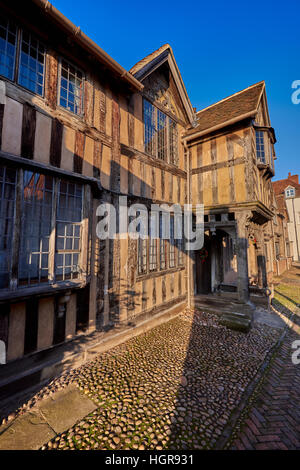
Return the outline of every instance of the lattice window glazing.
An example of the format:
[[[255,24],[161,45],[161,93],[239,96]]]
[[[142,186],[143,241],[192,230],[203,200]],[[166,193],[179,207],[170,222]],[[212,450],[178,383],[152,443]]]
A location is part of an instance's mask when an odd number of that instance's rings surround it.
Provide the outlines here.
[[[169,267],[171,268],[175,267],[175,244],[174,225],[174,216],[171,216],[170,221],[170,231],[169,250]]]
[[[183,258],[184,250],[184,242],[183,238],[177,240],[178,259],[178,264],[179,266],[183,265],[183,264],[184,256]]]
[[[16,191],[16,170],[5,167],[0,167],[0,288],[6,288],[9,284],[9,279],[10,263],[12,252],[13,224],[14,218],[15,199]]]
[[[162,214],[160,214],[159,227],[159,235],[160,255],[160,269],[162,270],[166,269],[167,265],[166,260],[166,240],[162,237],[164,236],[163,229],[163,219]]]
[[[157,246],[158,240],[155,236],[155,225],[156,219],[154,216],[153,219],[150,215],[149,233],[150,237],[149,242],[149,270],[154,272],[157,268]]]
[[[138,239],[138,274],[143,274],[147,272],[147,239],[139,238]]]
[[[173,165],[178,165],[178,137],[177,126],[176,122],[169,118],[169,138],[170,158],[170,163],[175,164]]]
[[[76,279],[79,275],[80,239],[81,233],[82,211],[83,194],[81,185],[65,181],[60,181],[58,194],[56,228],[56,257],[55,276],[56,280]]]
[[[177,123],[160,110],[144,99],[144,130],[145,152],[160,159],[176,165],[178,165],[178,136]]]
[[[60,82],[60,91],[59,104],[63,107],[76,114],[82,114],[83,110],[83,84],[84,84],[82,72],[74,66],[70,64],[63,59],[61,63]]]
[[[51,232],[52,200],[53,196],[53,179],[51,176],[34,173],[30,171],[24,171],[23,184],[23,210],[20,246],[19,275],[19,286],[25,285],[38,284],[42,282],[48,282],[49,252],[49,239]]]
[[[145,151],[151,155],[156,156],[156,108],[152,104],[145,100],[144,101],[144,131],[145,147]]]
[[[256,131],[256,146],[257,158],[260,162],[265,163],[266,161],[265,153],[264,138],[264,132],[262,131]]]
[[[9,79],[14,80],[15,60],[16,56],[17,40],[17,29],[16,25],[12,22],[0,16],[0,74]]]
[[[157,110],[157,130],[158,152],[158,158],[159,158],[166,161],[167,159],[167,119],[166,115],[159,110]]]
[[[40,95],[43,95],[44,89],[44,79],[45,57],[45,47],[40,41],[26,31],[22,31],[20,50],[20,57],[18,81],[20,85]]]

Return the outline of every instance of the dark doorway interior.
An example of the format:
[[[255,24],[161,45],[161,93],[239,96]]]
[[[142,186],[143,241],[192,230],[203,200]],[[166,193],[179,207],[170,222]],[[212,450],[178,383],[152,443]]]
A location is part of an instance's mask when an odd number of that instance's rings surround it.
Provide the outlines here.
[[[204,245],[202,249],[197,251],[195,255],[196,279],[196,288],[197,294],[206,294],[210,293],[212,288],[211,283],[211,240],[209,236],[205,234],[204,239]]]

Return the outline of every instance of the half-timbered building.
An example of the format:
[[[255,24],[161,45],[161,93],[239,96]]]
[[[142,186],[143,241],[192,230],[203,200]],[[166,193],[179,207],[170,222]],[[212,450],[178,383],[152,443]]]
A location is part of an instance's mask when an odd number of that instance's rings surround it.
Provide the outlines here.
[[[1,368],[0,384],[7,394],[15,372],[39,382],[62,370],[43,365],[51,352],[61,350],[61,356],[52,355],[52,362],[61,361],[83,341],[94,340],[96,333],[124,325],[132,326],[164,314],[176,314],[192,303],[196,295],[230,289],[238,293],[239,301],[247,304],[251,285],[264,290],[272,281],[273,266],[272,223],[274,212],[271,179],[274,174],[274,155],[275,133],[270,123],[264,82],[259,83],[196,113],[191,104],[171,47],[166,44],[140,61],[128,72],[47,1],[1,2],[0,27],[0,340],[5,347],[5,364]],[[97,212],[100,204],[110,204],[118,217],[121,207],[120,200],[127,204],[162,205],[204,204],[205,246],[194,253],[186,252],[183,241],[174,237],[174,214],[170,214],[170,237],[165,240],[159,228],[158,237],[134,240],[118,223],[115,238],[97,238],[97,224],[104,214]]]

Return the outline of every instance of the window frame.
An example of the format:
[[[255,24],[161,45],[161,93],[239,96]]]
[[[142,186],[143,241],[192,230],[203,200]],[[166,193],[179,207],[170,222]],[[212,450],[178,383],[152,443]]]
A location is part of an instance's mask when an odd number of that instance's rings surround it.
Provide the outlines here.
[[[273,146],[274,144],[270,135],[268,128],[260,126],[254,126],[255,136],[255,146],[256,158],[257,164],[261,164],[269,166],[273,173],[275,169],[274,162],[274,150]],[[263,152],[263,157],[258,155],[259,152]],[[258,138],[261,140],[258,142]],[[260,147],[262,148],[258,148],[258,144]]]
[[[7,21],[15,24],[16,28],[16,37],[15,52],[13,68],[13,77],[12,79],[4,75],[0,74],[1,79],[6,80],[21,88],[27,92],[44,99],[45,97],[45,85],[47,73],[47,59],[46,61],[47,53],[47,48],[43,40],[40,40],[40,36],[26,27],[24,27],[17,22],[12,19],[4,14],[3,18],[7,19]],[[19,84],[22,46],[23,34],[25,32],[38,41],[38,43],[42,45],[44,49],[43,53],[44,57],[43,70],[43,79],[42,94],[38,93],[37,91],[33,91],[20,83]]]
[[[4,162],[1,166],[10,169],[15,169],[16,173],[14,208],[14,216],[12,232],[12,241],[11,258],[8,267],[8,286],[0,288],[0,297],[6,297],[10,293],[16,296],[26,295],[26,291],[33,289],[51,291],[54,284],[60,288],[67,286],[86,283],[88,278],[88,239],[89,225],[88,218],[90,203],[90,186],[84,182],[78,182],[63,175],[59,175],[48,172],[41,168],[17,167],[9,162]],[[49,248],[47,278],[45,282],[22,283],[20,277],[20,261],[22,233],[22,209],[24,202],[24,171],[29,171],[35,174],[49,176],[53,177],[51,215],[50,214],[51,226],[51,230],[49,240]],[[78,276],[74,279],[67,279],[63,280],[57,279],[56,267],[56,258],[58,251],[57,247],[58,191],[60,181],[76,184],[81,186],[81,199],[82,203],[81,210],[80,233],[78,260]],[[38,278],[42,274],[39,271]]]
[[[285,197],[288,198],[294,198],[295,196],[295,188],[294,188],[290,186],[291,187],[286,188],[285,191]]]
[[[137,265],[136,270],[138,278],[148,275],[159,273],[164,273],[170,270],[179,270],[185,267],[184,248],[184,239],[175,239],[175,213],[170,213],[170,239],[162,238],[162,234],[161,223],[163,215],[160,211],[159,216],[158,238],[153,237],[152,240],[150,235],[145,239],[141,239],[140,236],[137,240]],[[156,252],[156,267],[150,270],[151,240],[155,242]],[[140,249],[142,251],[144,245],[144,252],[146,255],[146,261],[142,266],[141,261]],[[170,248],[171,240],[171,227],[172,223],[171,220],[173,220],[174,230],[173,237],[174,235],[172,249]],[[171,255],[173,256],[174,264],[171,263]],[[148,226],[150,227],[150,219]],[[182,237],[184,233],[182,229]]]
[[[57,106],[61,109],[65,110],[73,115],[80,117],[84,117],[84,112],[85,112],[84,108],[85,86],[86,78],[85,74],[82,69],[64,57],[60,56],[58,62],[57,86]],[[81,108],[81,112],[77,113],[65,107],[60,104],[61,92],[61,81],[62,63],[63,61],[67,63],[69,67],[74,67],[75,71],[79,71],[82,75],[82,87]]]
[[[265,133],[263,130],[259,129],[255,129],[256,147],[256,158],[258,162],[263,164],[267,164],[267,158],[265,140]],[[263,153],[263,159],[262,157],[259,153]]]
[[[170,117],[167,113],[163,111],[152,103],[149,99],[143,97],[143,115],[144,137],[144,152],[149,155],[171,165],[178,166],[179,162],[179,154],[178,131],[178,125],[177,121]],[[154,141],[152,144],[152,153],[146,149],[146,123],[145,102],[152,107],[154,111],[154,117],[152,126],[154,127]],[[162,159],[160,155],[161,147],[159,144],[160,140],[159,131],[158,126],[159,128],[160,116],[165,120],[165,125],[162,129],[165,142],[165,154]],[[173,123],[173,131],[171,132],[172,125]]]

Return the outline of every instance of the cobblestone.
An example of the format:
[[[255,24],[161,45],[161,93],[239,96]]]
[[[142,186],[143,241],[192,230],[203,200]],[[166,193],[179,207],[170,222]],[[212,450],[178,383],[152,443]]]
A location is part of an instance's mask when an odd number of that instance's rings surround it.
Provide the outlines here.
[[[32,404],[50,395],[52,390],[58,390],[73,383],[99,406],[96,410],[72,428],[44,446],[43,449],[180,449],[198,448],[210,449],[214,447],[232,411],[241,398],[244,391],[264,359],[267,352],[279,336],[278,330],[262,325],[257,325],[247,334],[232,331],[218,325],[217,316],[204,313],[196,309],[187,311],[175,319],[98,356],[95,360],[62,376],[43,389],[17,413],[22,413],[30,408]]]

